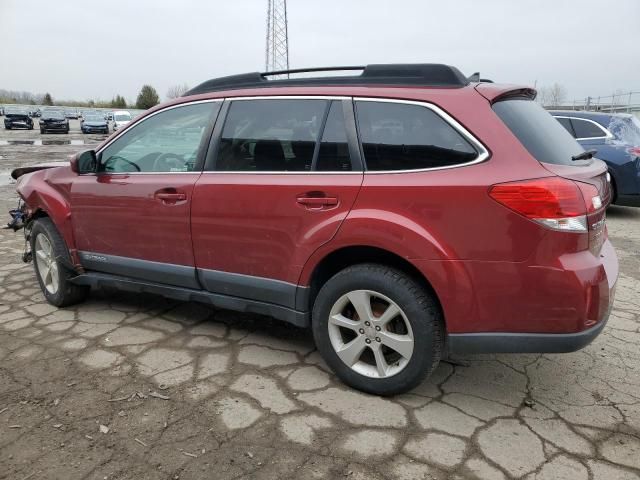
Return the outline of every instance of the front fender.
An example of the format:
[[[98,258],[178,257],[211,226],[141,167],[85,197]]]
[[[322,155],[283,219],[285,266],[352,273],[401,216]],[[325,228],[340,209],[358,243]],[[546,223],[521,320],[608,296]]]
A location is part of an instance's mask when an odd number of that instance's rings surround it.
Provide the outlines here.
[[[73,173],[69,169],[63,167],[37,171],[23,175],[18,181],[17,191],[27,206],[28,217],[33,218],[44,213],[51,219],[69,249],[72,260],[75,265],[80,265],[76,252],[71,219],[71,208],[69,199],[70,183],[69,173]]]

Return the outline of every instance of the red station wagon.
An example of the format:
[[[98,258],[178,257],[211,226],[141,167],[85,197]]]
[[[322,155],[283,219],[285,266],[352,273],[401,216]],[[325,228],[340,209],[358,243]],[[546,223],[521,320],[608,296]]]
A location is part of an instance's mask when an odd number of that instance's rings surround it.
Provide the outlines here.
[[[41,288],[49,303],[62,307],[82,301],[91,287],[111,286],[266,315],[312,330],[319,353],[345,383],[364,391],[388,396],[416,387],[448,354],[508,352],[571,352],[586,346],[603,330],[613,302],[619,263],[606,231],[605,213],[611,194],[605,164],[584,151],[569,133],[534,101],[534,89],[467,79],[458,69],[437,63],[306,70],[361,70],[360,75],[273,80],[270,74],[253,73],[210,80],[170,103],[157,106],[109,138],[95,150],[76,155],[67,166],[28,173],[18,179],[27,236]]]

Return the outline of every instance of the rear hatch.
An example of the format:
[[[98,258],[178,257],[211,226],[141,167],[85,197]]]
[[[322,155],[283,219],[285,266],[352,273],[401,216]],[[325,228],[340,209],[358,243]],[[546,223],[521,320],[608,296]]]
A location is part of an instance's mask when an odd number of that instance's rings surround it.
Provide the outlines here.
[[[537,159],[545,169],[559,177],[572,181],[581,192],[585,206],[581,216],[585,228],[589,236],[589,249],[594,255],[598,255],[606,237],[605,216],[606,208],[611,200],[611,191],[606,164],[596,158],[588,158],[581,160],[573,160],[585,152],[584,148],[547,112],[529,96],[509,96],[494,98],[492,108],[533,157]]]

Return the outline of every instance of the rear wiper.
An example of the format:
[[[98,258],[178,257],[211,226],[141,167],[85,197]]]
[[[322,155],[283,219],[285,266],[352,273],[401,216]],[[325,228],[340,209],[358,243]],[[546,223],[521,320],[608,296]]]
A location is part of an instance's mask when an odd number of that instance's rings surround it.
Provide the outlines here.
[[[598,150],[592,149],[591,150],[587,150],[579,154],[575,155],[571,157],[572,161],[585,160],[587,160],[592,158],[596,155],[597,151]]]

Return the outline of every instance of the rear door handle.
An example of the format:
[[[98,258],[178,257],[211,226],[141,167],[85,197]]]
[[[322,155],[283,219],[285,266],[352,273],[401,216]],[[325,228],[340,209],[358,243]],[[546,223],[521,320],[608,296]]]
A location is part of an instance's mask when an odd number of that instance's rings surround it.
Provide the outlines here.
[[[297,198],[297,202],[302,205],[308,208],[313,209],[321,209],[325,207],[329,207],[338,205],[338,199],[334,197],[315,197],[301,196]]]

